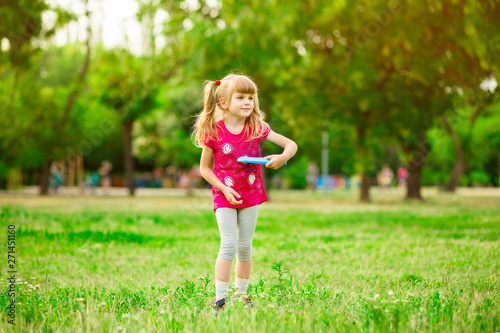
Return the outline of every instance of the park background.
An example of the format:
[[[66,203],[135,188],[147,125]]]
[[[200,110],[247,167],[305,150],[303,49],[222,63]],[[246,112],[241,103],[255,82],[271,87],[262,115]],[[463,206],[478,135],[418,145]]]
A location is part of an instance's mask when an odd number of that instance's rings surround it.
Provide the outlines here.
[[[289,188],[306,188],[307,165],[311,160],[321,167],[321,173],[356,177],[361,184],[360,199],[369,201],[369,185],[377,185],[376,176],[385,163],[395,172],[402,165],[408,169],[408,198],[420,198],[420,186],[440,186],[452,192],[457,186],[499,186],[500,122],[497,82],[500,46],[498,15],[500,9],[496,1],[427,1],[295,2],[283,4],[276,1],[243,2],[239,1],[131,1],[121,4],[103,1],[75,2],[27,1],[1,5],[1,79],[0,188],[15,189],[22,185],[38,185],[42,194],[48,194],[51,162],[58,162],[64,185],[79,185],[106,160],[111,161],[115,186],[130,186],[130,194],[134,193],[133,185],[154,186],[145,181],[156,168],[189,170],[199,163],[200,150],[191,143],[190,132],[195,116],[202,108],[202,87],[205,80],[215,80],[235,71],[254,77],[260,91],[261,106],[272,129],[296,140],[300,148],[289,167],[278,172]],[[280,151],[266,142],[263,154]],[[322,146],[327,144],[327,164],[322,159]]]
[[[0,312],[1,331],[294,331],[453,331],[500,331],[500,263],[498,258],[500,233],[500,105],[497,81],[500,61],[500,5],[496,0],[458,1],[434,0],[354,1],[172,1],[168,0],[86,1],[27,0],[0,4],[0,215],[4,234],[8,225],[15,225],[19,264],[22,269],[17,282],[17,326],[6,326],[8,310]],[[253,77],[259,88],[260,106],[273,130],[295,140],[300,148],[296,156],[277,172],[263,168],[271,201],[262,205],[254,243],[254,266],[250,289],[257,311],[248,312],[237,306],[215,321],[209,310],[213,294],[213,266],[218,247],[218,235],[209,188],[195,176],[179,188],[169,177],[196,170],[201,151],[193,145],[189,132],[201,107],[204,80],[217,80],[234,71]],[[312,162],[344,186],[318,192],[307,182]],[[380,187],[380,170],[387,164],[395,175],[388,189]],[[105,183],[103,167],[104,160],[112,163],[111,184]],[[278,153],[280,148],[266,142],[262,146],[262,155]],[[396,174],[401,166],[408,171],[405,183],[399,186]],[[11,300],[2,292],[0,306],[5,309]],[[5,284],[6,265],[2,262],[0,284]],[[54,177],[56,165],[62,179]]]

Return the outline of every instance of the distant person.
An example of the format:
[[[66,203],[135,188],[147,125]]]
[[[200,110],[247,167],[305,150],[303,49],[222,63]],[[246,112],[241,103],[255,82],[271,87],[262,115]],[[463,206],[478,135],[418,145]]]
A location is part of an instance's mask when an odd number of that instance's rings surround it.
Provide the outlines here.
[[[51,165],[50,170],[51,173],[49,181],[49,187],[53,190],[54,194],[58,194],[58,189],[62,184],[63,179],[62,176],[61,172],[59,170],[57,162],[53,162]]]
[[[195,188],[199,188],[201,184],[201,181],[202,177],[201,177],[199,165],[196,165],[191,168],[189,173],[189,177],[191,184],[192,187]]]
[[[308,188],[313,190],[314,192],[317,188],[317,184],[319,175],[319,168],[315,162],[314,161],[310,161],[308,167],[308,171],[307,178]]]
[[[101,163],[101,166],[98,171],[101,177],[101,185],[103,189],[103,192],[106,196],[109,192],[109,188],[111,187],[112,183],[112,173],[111,175],[112,168],[112,164],[110,161],[106,160]]]
[[[407,169],[403,166],[402,166],[398,168],[397,173],[398,185],[400,188],[405,186],[407,181],[408,173]]]
[[[204,109],[197,116],[193,135],[197,146],[203,149],[200,164],[200,173],[213,187],[214,209],[220,233],[221,243],[215,267],[215,296],[212,307],[216,316],[224,308],[228,291],[233,259],[237,257],[235,287],[237,297],[244,301],[246,307],[253,307],[252,300],[247,294],[252,262],[252,242],[257,220],[258,205],[268,200],[261,176],[261,167],[257,164],[245,164],[236,161],[240,156],[260,157],[260,143],[266,139],[285,148],[283,153],[266,156],[271,160],[264,166],[277,170],[296,153],[297,145],[291,140],[271,130],[270,126],[263,121],[264,115],[260,109],[256,84],[248,76],[231,74],[219,81],[206,81],[204,92]]]
[[[392,169],[386,164],[382,167],[381,173],[380,171],[379,176],[380,186],[384,188],[389,188],[391,185],[392,180],[394,176]]]
[[[163,187],[169,187],[167,188],[175,187],[175,182],[176,184],[175,177],[175,170],[172,166],[168,166],[170,167],[165,168],[165,175],[163,185]]]
[[[177,187],[182,189],[186,189],[189,191],[190,191],[191,183],[189,178],[189,174],[183,169],[179,169],[177,173],[178,173],[178,178]]]
[[[95,189],[99,184],[100,180],[100,176],[98,172],[99,171],[92,171],[88,177],[86,177],[85,182],[86,187],[90,188],[91,194],[94,195],[95,195]]]
[[[162,167],[156,167],[153,172],[152,185],[152,187],[157,188],[162,188],[163,186],[163,179],[164,171]]]

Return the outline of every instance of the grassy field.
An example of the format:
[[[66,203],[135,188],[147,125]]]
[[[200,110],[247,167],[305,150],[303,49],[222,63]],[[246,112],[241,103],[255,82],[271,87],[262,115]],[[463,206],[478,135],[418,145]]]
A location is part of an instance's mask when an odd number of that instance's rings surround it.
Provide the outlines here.
[[[500,331],[500,196],[470,193],[451,195],[429,190],[423,203],[403,202],[400,192],[374,190],[374,204],[360,204],[355,201],[356,192],[335,192],[326,198],[319,194],[292,192],[272,193],[272,201],[261,206],[253,246],[253,265],[250,290],[255,306],[250,311],[238,303],[214,319],[210,305],[214,296],[213,269],[219,245],[219,235],[209,196],[205,194],[193,197],[150,197],[128,198],[106,197],[0,197],[1,236],[3,247],[0,288],[8,291],[7,244],[8,224],[16,227],[16,326],[7,324],[9,298],[7,291],[0,294],[1,317],[0,332],[153,332],[214,332],[218,331],[241,332],[359,332],[491,332]]]

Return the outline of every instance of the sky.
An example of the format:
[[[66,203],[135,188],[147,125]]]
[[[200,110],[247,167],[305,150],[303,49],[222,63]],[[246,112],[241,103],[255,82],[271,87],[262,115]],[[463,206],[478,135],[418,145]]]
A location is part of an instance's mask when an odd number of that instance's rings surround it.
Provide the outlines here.
[[[113,47],[119,45],[125,45],[128,38],[128,47],[133,53],[137,54],[141,53],[143,44],[141,27],[135,16],[138,9],[137,0],[89,0],[89,8],[92,14],[91,20],[94,40],[102,39],[105,47]],[[72,42],[78,37],[81,41],[85,40],[87,23],[84,17],[85,10],[82,1],[62,0],[50,0],[46,1],[52,5],[57,4],[72,11],[81,18],[77,22],[73,22],[65,29],[58,31],[55,37],[55,41],[57,45],[63,45],[68,41],[68,37]],[[43,20],[50,24],[53,14],[47,13]]]

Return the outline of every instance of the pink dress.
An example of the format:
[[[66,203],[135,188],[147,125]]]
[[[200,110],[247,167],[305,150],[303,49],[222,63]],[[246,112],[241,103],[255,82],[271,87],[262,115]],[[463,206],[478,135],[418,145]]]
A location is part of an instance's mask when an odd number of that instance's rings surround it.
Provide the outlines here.
[[[240,134],[233,134],[227,130],[223,120],[218,122],[222,130],[219,129],[218,133],[219,141],[209,140],[204,144],[213,150],[213,160],[214,158],[213,172],[221,182],[235,190],[242,198],[236,198],[237,201],[244,201],[237,205],[232,205],[220,190],[213,185],[214,211],[218,208],[224,207],[235,208],[245,208],[260,204],[268,200],[262,181],[261,170],[261,165],[257,164],[248,164],[237,162],[237,158],[243,156],[256,157],[260,157],[260,143],[265,140],[271,130],[268,125],[263,135],[250,141],[246,141],[245,131],[246,125]]]

